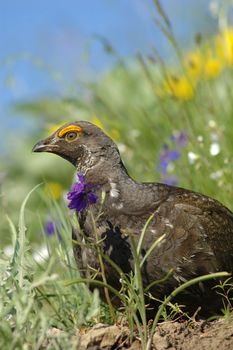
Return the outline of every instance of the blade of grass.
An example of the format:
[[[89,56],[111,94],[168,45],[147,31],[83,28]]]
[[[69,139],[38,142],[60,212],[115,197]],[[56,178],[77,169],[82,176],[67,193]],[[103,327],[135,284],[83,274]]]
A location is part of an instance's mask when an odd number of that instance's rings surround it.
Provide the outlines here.
[[[145,263],[146,260],[152,252],[161,241],[165,238],[166,234],[164,234],[158,238],[151,246],[147,251],[145,255],[140,263],[140,268],[142,268],[144,263]]]
[[[77,278],[71,281],[67,282],[64,283],[65,286],[69,286],[74,284],[77,283],[83,283],[96,285],[103,288],[106,288],[113,293],[120,299],[124,302],[124,297],[114,288],[110,285],[102,281],[86,278]]]
[[[138,242],[136,251],[138,256],[139,256],[141,251],[142,245],[146,232],[147,229],[151,221],[154,217],[155,214],[153,212],[153,215],[152,213],[146,222],[140,235],[139,241]]]
[[[191,286],[200,282],[206,281],[211,279],[227,277],[231,276],[231,274],[227,272],[216,272],[218,273],[214,273],[197,277],[190,280],[178,287],[167,297],[166,297],[164,301],[160,306],[158,310],[154,319],[153,324],[151,328],[151,335],[148,340],[146,350],[150,350],[151,349],[152,339],[155,329],[158,323],[163,310],[170,301],[176,296],[183,291]]]
[[[22,288],[23,286],[24,266],[24,261],[25,241],[26,233],[25,218],[24,214],[25,212],[25,208],[30,196],[41,184],[38,184],[28,193],[23,202],[20,209],[19,219],[19,223],[18,225],[19,229],[18,234],[18,241],[19,245],[18,252],[18,269],[19,283],[19,287]]]

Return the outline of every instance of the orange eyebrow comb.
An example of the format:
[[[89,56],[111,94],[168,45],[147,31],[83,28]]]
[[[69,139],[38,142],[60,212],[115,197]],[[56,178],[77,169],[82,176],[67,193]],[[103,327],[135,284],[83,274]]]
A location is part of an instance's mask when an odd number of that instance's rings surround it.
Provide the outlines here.
[[[73,132],[71,131],[77,132],[81,132],[82,130],[83,129],[79,126],[75,125],[70,125],[66,127],[65,127],[59,131],[58,135],[60,138],[64,136],[67,132]]]

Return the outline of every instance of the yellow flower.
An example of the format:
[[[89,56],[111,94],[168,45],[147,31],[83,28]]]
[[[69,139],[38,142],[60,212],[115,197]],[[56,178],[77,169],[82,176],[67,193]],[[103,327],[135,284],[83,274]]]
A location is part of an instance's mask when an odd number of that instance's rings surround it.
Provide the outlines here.
[[[192,99],[194,95],[194,87],[186,76],[182,76],[178,77],[174,76],[169,77],[168,79],[165,83],[165,91],[169,94],[180,100],[187,101]]]
[[[61,197],[63,190],[63,189],[60,183],[56,182],[48,182],[45,186],[45,193],[46,195],[51,197],[57,200],[58,199]]]
[[[98,127],[102,129],[104,129],[104,126],[100,119],[95,116],[91,118],[91,122],[97,126]]]
[[[53,124],[48,124],[46,128],[46,132],[48,132],[48,134],[52,134],[58,130],[56,129],[59,129],[63,124],[64,126],[65,122],[59,122],[61,123]]]
[[[95,116],[93,118],[92,116],[91,122],[100,128],[110,137],[115,141],[118,141],[120,139],[120,135],[118,130],[116,129],[106,130],[103,124],[100,120],[100,119]]]
[[[110,133],[109,131],[108,134],[114,141],[119,141],[120,137],[120,134],[118,130],[116,129],[111,129]]]
[[[224,61],[228,64],[232,65],[233,63],[233,28],[231,27],[229,27],[222,31],[216,38],[215,45],[216,43],[216,51],[219,58]]]
[[[220,74],[222,70],[222,64],[219,59],[209,56],[211,57],[207,57],[207,59],[206,59],[203,72],[204,78],[209,79],[214,78]]]
[[[203,58],[200,52],[198,51],[192,51],[194,52],[190,52],[185,59],[185,65],[188,77],[189,76],[193,81],[193,79],[196,80],[200,78],[202,73],[203,67]]]
[[[212,50],[206,50],[202,55],[199,51],[191,53],[186,57],[185,64],[187,68],[187,74],[190,78],[194,82],[202,78],[209,79],[214,78],[220,74],[222,70],[222,66],[223,66],[221,61],[216,55],[215,57],[211,51]]]

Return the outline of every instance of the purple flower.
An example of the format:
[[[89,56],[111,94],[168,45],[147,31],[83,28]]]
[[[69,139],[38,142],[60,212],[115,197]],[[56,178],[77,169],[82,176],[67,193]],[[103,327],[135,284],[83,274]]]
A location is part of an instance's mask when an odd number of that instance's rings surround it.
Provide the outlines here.
[[[74,209],[78,212],[80,212],[85,209],[88,205],[93,204],[97,202],[97,197],[95,193],[93,191],[94,185],[85,183],[85,178],[82,174],[78,174],[77,176],[78,178],[78,182],[77,182],[71,187],[71,191],[67,193],[67,199],[71,202],[69,202],[68,206],[70,209]]]
[[[169,176],[171,177],[166,177],[161,179],[161,182],[168,185],[172,186],[176,186],[178,183],[178,181],[176,177],[174,176]]]
[[[160,158],[159,167],[161,170],[162,174],[166,174],[167,172],[167,168],[170,162],[175,161],[180,158],[180,152],[176,150],[172,150],[165,144],[160,154]]]
[[[169,168],[169,165],[178,160],[181,156],[181,148],[185,146],[187,144],[188,140],[188,136],[186,132],[184,131],[179,131],[170,136],[170,141],[172,141],[173,145],[172,149],[167,144],[163,145],[163,146],[160,153],[159,164],[158,168],[162,176],[161,182],[170,185],[177,185],[178,183],[177,179],[175,176],[171,176],[168,174],[172,171],[173,167]]]
[[[43,229],[44,227],[44,232],[48,237],[52,237],[52,236],[56,235],[59,240],[62,241],[62,237],[59,231],[61,227],[61,223],[59,221],[53,220],[53,218],[49,215],[47,219],[44,224]]]
[[[45,231],[46,235],[51,236],[55,234],[56,230],[56,226],[54,222],[50,219],[49,219],[45,222],[44,227],[44,233]]]
[[[186,132],[185,131],[181,131],[177,133],[176,133],[171,136],[171,140],[175,142],[178,147],[183,147],[187,144],[188,140],[188,136]]]

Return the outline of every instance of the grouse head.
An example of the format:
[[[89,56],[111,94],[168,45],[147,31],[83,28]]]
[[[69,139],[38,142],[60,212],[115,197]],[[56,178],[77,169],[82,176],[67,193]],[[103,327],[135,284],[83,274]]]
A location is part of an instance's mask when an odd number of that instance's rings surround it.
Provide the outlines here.
[[[117,168],[117,166],[122,165],[118,149],[115,143],[99,128],[93,124],[85,121],[77,121],[79,122],[68,123],[59,128],[57,131],[47,138],[38,142],[33,148],[32,152],[50,152],[58,155],[72,163],[78,170],[84,174],[95,172],[95,178],[97,173],[102,173],[102,178],[104,175],[104,170],[111,172],[111,168]]]

